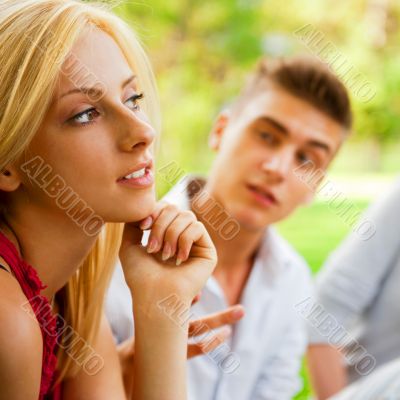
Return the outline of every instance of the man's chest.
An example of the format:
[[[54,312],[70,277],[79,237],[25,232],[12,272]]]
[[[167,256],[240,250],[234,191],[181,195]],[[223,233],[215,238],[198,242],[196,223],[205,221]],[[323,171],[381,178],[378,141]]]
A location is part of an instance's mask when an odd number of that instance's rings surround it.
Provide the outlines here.
[[[215,273],[214,272],[214,277],[220,287],[226,301],[229,306],[240,303],[243,297],[244,292],[247,287],[249,283],[249,279],[251,271],[251,266],[243,265],[237,271],[220,273],[217,269]]]

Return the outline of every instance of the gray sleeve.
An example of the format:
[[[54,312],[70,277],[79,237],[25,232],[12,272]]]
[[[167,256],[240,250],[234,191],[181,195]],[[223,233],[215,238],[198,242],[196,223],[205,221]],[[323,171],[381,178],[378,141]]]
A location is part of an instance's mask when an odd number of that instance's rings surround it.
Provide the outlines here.
[[[399,376],[400,372],[400,360],[397,359],[382,366],[371,374],[358,380],[328,400],[357,400],[396,399],[400,399],[400,380]]]
[[[400,180],[397,180],[390,193],[371,206],[363,215],[361,221],[367,221],[374,229],[373,234],[366,237],[360,234],[355,228],[336,251],[329,257],[324,267],[316,279],[316,302],[341,325],[346,328],[372,303],[378,294],[383,280],[390,270],[400,250],[400,236],[399,232],[400,222]],[[329,340],[319,332],[317,327],[309,326],[309,339],[311,343],[325,343]]]

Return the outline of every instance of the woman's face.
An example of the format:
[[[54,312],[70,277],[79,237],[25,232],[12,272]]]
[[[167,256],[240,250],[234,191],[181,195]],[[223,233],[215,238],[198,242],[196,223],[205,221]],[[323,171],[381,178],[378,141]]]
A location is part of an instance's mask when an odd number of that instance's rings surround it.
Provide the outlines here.
[[[110,36],[97,28],[83,35],[73,48],[60,73],[54,99],[43,123],[28,151],[29,157],[25,157],[24,162],[37,156],[44,160],[41,169],[46,165],[51,166],[51,172],[46,176],[50,168],[45,169],[32,180],[32,165],[29,173],[21,178],[29,198],[56,211],[61,211],[60,203],[65,208],[66,199],[56,199],[61,192],[57,186],[75,191],[82,204],[86,204],[106,222],[119,222],[138,221],[151,213],[155,204],[154,171],[152,150],[155,133],[145,115],[140,108],[141,93],[137,91],[137,79],[117,45]],[[92,91],[88,92],[81,87],[102,89],[103,95]],[[42,188],[39,184],[47,181],[47,191]],[[48,183],[50,179],[54,179],[53,184]]]

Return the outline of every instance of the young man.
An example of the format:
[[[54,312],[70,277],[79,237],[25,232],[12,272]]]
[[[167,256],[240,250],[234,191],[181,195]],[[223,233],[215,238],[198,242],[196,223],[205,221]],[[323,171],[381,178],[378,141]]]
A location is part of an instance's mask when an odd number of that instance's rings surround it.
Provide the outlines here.
[[[330,257],[318,275],[316,289],[316,303],[323,307],[326,315],[331,315],[335,318],[326,331],[310,327],[310,345],[308,351],[308,360],[314,388],[320,400],[326,399],[339,391],[349,383],[353,383],[369,374],[375,369],[400,357],[400,312],[399,308],[400,254],[400,237],[399,233],[400,219],[399,207],[400,199],[400,180],[397,180],[389,193],[370,206],[362,218],[363,221],[371,221],[374,225],[374,235],[364,237],[354,232],[350,234],[339,248]],[[399,360],[392,367],[384,368],[370,380],[364,379],[347,391],[352,393],[362,387],[370,388],[370,382],[376,383],[380,378],[389,379],[391,375],[399,376]],[[395,389],[400,393],[400,386]]]
[[[299,206],[310,202],[317,187],[316,183],[310,181],[310,163],[317,171],[325,171],[349,132],[352,120],[348,96],[344,87],[326,66],[308,57],[278,60],[262,60],[254,74],[230,109],[219,116],[210,136],[210,145],[218,154],[207,179],[185,177],[164,199],[194,212],[207,228],[217,248],[218,263],[214,274],[203,290],[200,300],[193,307],[192,314],[198,316],[213,313],[240,302],[246,309],[245,317],[234,327],[232,336],[228,342],[212,353],[189,361],[189,399],[194,400],[271,400],[290,399],[300,389],[299,370],[307,339],[305,323],[294,306],[311,295],[311,283],[308,268],[303,259],[275,232],[272,225],[288,216]],[[113,328],[120,339],[126,339],[118,333],[122,324],[133,324],[129,319],[131,306],[121,299],[119,306],[115,300],[121,291],[121,285],[115,280],[109,295],[108,311]],[[162,175],[172,173],[168,166],[159,170]]]

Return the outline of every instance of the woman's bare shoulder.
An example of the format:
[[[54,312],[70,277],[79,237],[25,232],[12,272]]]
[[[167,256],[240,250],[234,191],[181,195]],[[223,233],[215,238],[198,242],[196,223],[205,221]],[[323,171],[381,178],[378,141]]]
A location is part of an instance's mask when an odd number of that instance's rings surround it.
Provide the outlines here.
[[[0,395],[0,400],[14,398],[37,399],[40,386],[42,363],[42,351],[43,347],[40,327],[30,308],[26,298],[17,281],[11,274],[1,269],[0,278],[0,386],[2,389]],[[0,259],[1,264],[8,267],[4,260]]]
[[[0,264],[5,267],[7,271],[0,269],[0,317],[3,311],[5,315],[10,308],[18,308],[22,310],[26,310],[26,304],[29,303],[19,283],[10,271],[11,269],[4,259],[0,255]]]

